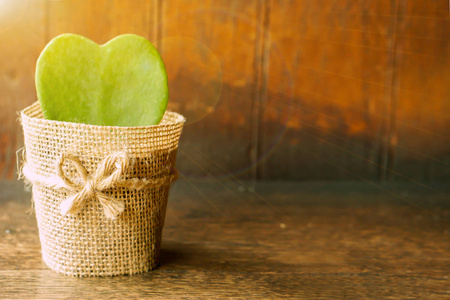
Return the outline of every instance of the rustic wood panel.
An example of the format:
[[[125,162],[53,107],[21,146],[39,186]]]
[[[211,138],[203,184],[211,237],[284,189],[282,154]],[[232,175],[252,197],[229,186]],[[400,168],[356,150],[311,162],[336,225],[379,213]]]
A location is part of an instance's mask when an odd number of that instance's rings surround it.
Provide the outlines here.
[[[396,52],[395,75],[393,79],[393,120],[391,136],[391,143],[392,151],[390,160],[391,176],[397,180],[448,180],[450,176],[450,95],[450,30],[449,2],[445,0],[437,1],[427,1],[425,6],[424,1],[402,1],[399,18],[396,41]]]
[[[22,130],[17,120],[18,116],[17,112],[37,99],[34,87],[34,73],[36,61],[41,50],[45,45],[44,31],[45,25],[44,13],[45,9],[44,1],[37,0],[35,1],[0,1],[0,8],[0,178],[14,178],[16,171],[16,151],[23,146]]]
[[[170,108],[184,113],[189,119],[181,141],[178,164],[183,175],[190,177],[234,177],[272,179],[448,180],[450,173],[449,99],[450,41],[449,4],[447,0],[422,1],[418,0],[344,0],[334,1],[320,0],[284,1],[264,0],[239,1],[91,0],[3,0],[0,5],[0,178],[12,179],[15,175],[15,152],[22,146],[22,136],[16,112],[35,100],[34,67],[39,53],[51,38],[65,32],[82,34],[101,44],[119,34],[132,32],[147,37],[160,49],[168,70],[170,89]]]
[[[157,35],[154,25],[157,17],[157,1],[137,0],[126,1],[114,0],[85,0],[81,1],[73,0],[63,0],[61,1],[47,1],[48,8],[47,15],[48,21],[47,30],[49,39],[63,33],[74,33],[83,35],[98,43],[102,44],[108,41],[115,36],[126,33],[135,33],[145,37],[154,43]]]
[[[8,182],[0,182],[0,299],[94,299],[98,298],[131,299],[153,298],[172,299],[188,298],[199,299],[383,299],[447,299],[450,289],[448,250],[450,246],[448,219],[450,215],[450,207],[447,197],[438,194],[423,192],[414,184],[385,185],[377,187],[367,183],[262,183],[255,185],[256,193],[238,192],[238,198],[232,192],[237,190],[236,184],[231,182],[218,184],[212,180],[192,183],[181,180],[172,186],[162,243],[161,265],[156,270],[139,275],[96,278],[73,278],[54,273],[46,267],[41,258],[39,238],[35,217],[24,212],[30,207],[29,194],[22,193],[20,184],[12,185]]]
[[[251,177],[250,168],[251,164],[252,112],[255,96],[256,79],[259,74],[257,57],[258,31],[259,22],[258,9],[259,1],[201,1],[184,0],[180,1],[163,1],[162,14],[162,55],[167,66],[170,85],[170,107],[184,113],[187,117],[188,123],[182,136],[178,162],[179,169],[187,176],[201,177],[208,176],[219,177],[241,175],[247,178]]]
[[[318,1],[270,1],[269,29],[269,40],[267,44],[268,67],[265,71],[266,81],[266,98],[263,106],[261,156],[267,156],[265,164],[261,166],[260,177],[264,179],[290,178],[295,179],[344,179],[361,177],[372,180],[378,178],[383,171],[383,138],[385,134],[386,113],[390,100],[389,86],[391,82],[393,35],[396,1],[340,1],[336,2]],[[337,166],[329,166],[327,159],[335,161]]]

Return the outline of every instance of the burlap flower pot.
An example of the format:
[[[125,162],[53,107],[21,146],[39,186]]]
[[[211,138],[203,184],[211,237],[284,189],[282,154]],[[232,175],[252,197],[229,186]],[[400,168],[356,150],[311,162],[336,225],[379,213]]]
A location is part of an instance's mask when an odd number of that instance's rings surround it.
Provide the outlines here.
[[[21,112],[25,143],[25,153],[22,174],[31,185],[44,261],[54,271],[75,276],[96,276],[130,274],[144,272],[155,268],[158,264],[162,232],[170,183],[176,179],[177,174],[174,167],[178,142],[185,119],[182,115],[168,111],[159,125],[144,127],[121,127],[99,126],[48,120],[44,120],[38,101]]]

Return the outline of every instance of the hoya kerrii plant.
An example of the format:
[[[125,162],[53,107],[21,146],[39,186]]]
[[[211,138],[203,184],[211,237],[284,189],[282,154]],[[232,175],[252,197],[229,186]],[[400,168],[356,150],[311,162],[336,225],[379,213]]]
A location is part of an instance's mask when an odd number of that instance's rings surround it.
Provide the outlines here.
[[[97,125],[114,126],[145,126],[158,124],[161,120],[167,107],[168,99],[168,86],[165,66],[157,50],[148,40],[140,36],[132,34],[120,35],[103,45],[99,45],[85,37],[74,34],[63,34],[50,41],[42,52],[37,62],[36,71],[36,84],[37,94],[45,119]]]

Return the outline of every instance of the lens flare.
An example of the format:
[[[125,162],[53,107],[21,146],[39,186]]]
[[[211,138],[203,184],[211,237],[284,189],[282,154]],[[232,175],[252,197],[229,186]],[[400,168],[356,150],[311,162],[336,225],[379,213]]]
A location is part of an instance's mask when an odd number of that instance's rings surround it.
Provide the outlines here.
[[[199,121],[209,114],[213,112],[220,98],[223,82],[221,65],[215,54],[205,45],[197,40],[190,38],[178,36],[168,37],[161,40],[161,54],[167,70],[169,85],[169,109],[176,111],[184,115],[187,120],[187,124],[191,124]]]

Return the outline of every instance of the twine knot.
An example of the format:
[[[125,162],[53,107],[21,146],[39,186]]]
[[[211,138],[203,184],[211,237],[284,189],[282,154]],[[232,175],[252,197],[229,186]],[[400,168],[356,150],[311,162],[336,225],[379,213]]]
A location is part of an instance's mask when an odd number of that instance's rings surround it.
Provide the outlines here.
[[[120,213],[124,211],[124,203],[104,193],[105,190],[116,187],[129,164],[129,159],[125,152],[119,152],[106,156],[91,176],[87,171],[77,156],[70,154],[63,154],[58,161],[57,168],[58,175],[65,184],[67,189],[75,193],[63,201],[60,205],[62,215],[79,213],[85,205],[86,202],[91,199],[97,199],[102,206],[106,217],[110,219],[115,219]],[[71,163],[75,168],[78,178],[78,183],[69,179],[64,172],[63,167],[66,161]]]
[[[87,180],[84,188],[86,189],[87,197],[94,197],[95,195],[95,188],[93,180]]]

